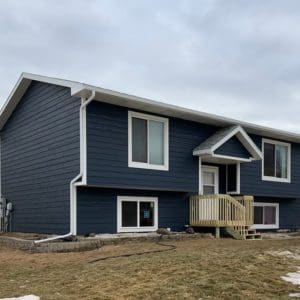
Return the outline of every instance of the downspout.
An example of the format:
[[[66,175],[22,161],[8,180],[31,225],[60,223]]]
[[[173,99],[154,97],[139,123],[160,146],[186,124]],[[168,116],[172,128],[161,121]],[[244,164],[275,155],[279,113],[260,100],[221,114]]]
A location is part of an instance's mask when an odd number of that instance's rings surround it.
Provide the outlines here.
[[[34,242],[35,244],[66,238],[77,234],[77,192],[76,188],[78,185],[85,184],[86,172],[86,163],[85,165],[86,157],[86,151],[87,147],[86,140],[86,108],[89,103],[94,100],[96,92],[93,89],[91,95],[86,101],[85,98],[81,98],[80,115],[80,171],[78,175],[71,180],[70,185],[70,232],[64,235],[60,235],[40,240],[35,240]],[[81,181],[77,180],[81,179]]]

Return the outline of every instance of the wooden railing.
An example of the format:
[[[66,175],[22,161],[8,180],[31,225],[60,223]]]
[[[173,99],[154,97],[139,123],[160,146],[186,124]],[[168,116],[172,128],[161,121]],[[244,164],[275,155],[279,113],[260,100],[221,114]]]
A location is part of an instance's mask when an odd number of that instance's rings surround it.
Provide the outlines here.
[[[254,208],[253,204],[254,200],[253,196],[234,196],[235,199],[241,204],[245,207],[245,224],[246,226],[250,226],[253,225],[254,221]]]
[[[190,197],[190,225],[193,226],[221,227],[234,226],[245,226],[253,224],[252,217],[253,219],[253,207],[250,198],[240,197],[236,199],[226,194],[218,194],[214,195],[198,195]],[[253,202],[253,196],[252,199]]]

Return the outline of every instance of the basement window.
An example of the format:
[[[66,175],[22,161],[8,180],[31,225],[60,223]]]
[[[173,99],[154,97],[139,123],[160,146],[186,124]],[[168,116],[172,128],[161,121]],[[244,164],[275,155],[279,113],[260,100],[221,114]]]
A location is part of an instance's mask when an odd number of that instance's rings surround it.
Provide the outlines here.
[[[253,227],[257,229],[278,229],[279,227],[279,203],[263,203],[255,202],[254,205],[254,225]]]
[[[117,226],[118,232],[145,232],[156,231],[158,227],[158,198],[154,197],[144,197],[122,196],[117,196]]]

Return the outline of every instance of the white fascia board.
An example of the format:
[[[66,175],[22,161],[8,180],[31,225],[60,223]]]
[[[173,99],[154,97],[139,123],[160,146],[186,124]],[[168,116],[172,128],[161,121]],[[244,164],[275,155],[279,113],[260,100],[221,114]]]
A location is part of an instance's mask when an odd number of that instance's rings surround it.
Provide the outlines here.
[[[243,128],[239,125],[234,129],[227,135],[217,143],[213,146],[211,150],[214,152],[216,150],[225,143],[231,138],[236,135],[239,140],[246,149],[252,155],[253,159],[258,160],[262,159],[262,154],[261,152]]]
[[[239,130],[240,126],[238,126],[230,132],[217,143],[211,148],[212,152],[214,152],[216,150],[225,143],[231,138],[235,135],[236,135]]]
[[[32,81],[37,81],[56,85],[68,87],[72,89],[76,88],[79,83],[67,80],[33,74],[27,73],[22,73],[10,94],[2,107],[0,111],[0,131],[16,107],[26,91]]]
[[[241,158],[232,156],[222,155],[217,154],[213,154],[212,157],[219,159],[224,159],[224,161],[228,160],[229,161],[246,162],[250,162],[254,160],[251,158]]]
[[[200,156],[211,155],[214,153],[209,149],[205,149],[203,150],[199,150],[193,151],[193,155],[196,156]]]
[[[18,89],[26,91],[29,85],[32,80],[69,87],[71,90],[71,95],[86,98],[91,94],[92,90],[96,91],[96,100],[109,103],[128,107],[164,115],[212,125],[222,127],[236,125],[240,125],[249,133],[271,138],[292,142],[300,143],[300,134],[281,130],[237,120],[208,113],[198,111],[160,102],[115,91],[81,83],[74,81],[66,80],[50,77],[27,73],[22,73],[22,74],[10,95],[7,99],[3,107],[0,112],[0,129],[1,129],[16,106],[15,103],[19,101],[22,96],[22,92],[17,93]]]
[[[239,125],[239,130],[237,134],[238,139],[240,140],[243,145],[248,151],[250,154],[251,152],[252,157],[257,160],[261,160],[263,156],[261,151],[256,145],[244,129],[240,126]]]
[[[148,99],[114,91],[113,90],[105,89],[88,85],[82,84],[81,88],[75,89],[72,90],[72,95],[80,97],[85,97],[90,94],[92,89],[96,89],[96,96],[95,100],[99,101],[128,107],[167,116],[175,117],[188,120],[222,127],[236,125],[240,125],[249,133],[250,133],[273,138],[300,143],[300,134],[279,130],[264,126],[254,124],[229,118],[185,108]]]

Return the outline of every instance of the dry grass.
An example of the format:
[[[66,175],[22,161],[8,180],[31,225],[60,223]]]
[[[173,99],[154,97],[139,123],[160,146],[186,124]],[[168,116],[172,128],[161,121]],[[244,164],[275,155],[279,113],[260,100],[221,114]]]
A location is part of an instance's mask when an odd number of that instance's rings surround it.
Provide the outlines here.
[[[300,289],[281,280],[280,277],[288,272],[295,271],[300,262],[288,258],[271,256],[267,251],[281,251],[288,250],[292,252],[299,251],[300,245],[300,239],[296,239],[276,241],[272,240],[258,241],[238,241],[229,239],[217,240],[198,240],[182,241],[174,242],[178,249],[169,252],[150,254],[125,258],[116,258],[94,263],[88,263],[93,259],[101,257],[161,248],[153,243],[140,243],[115,246],[106,246],[98,250],[80,253],[50,254],[33,254],[5,249],[0,249],[0,297],[9,297],[28,294],[36,294],[46,299],[151,299],[287,299],[290,292],[299,292]]]

